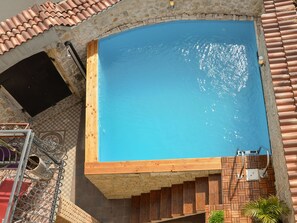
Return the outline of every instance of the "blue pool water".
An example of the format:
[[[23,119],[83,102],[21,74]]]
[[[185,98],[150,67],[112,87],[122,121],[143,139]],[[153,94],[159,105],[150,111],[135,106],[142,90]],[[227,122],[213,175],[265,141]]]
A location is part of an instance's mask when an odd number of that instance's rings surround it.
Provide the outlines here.
[[[183,158],[189,158],[233,156],[237,148],[245,150],[257,149],[259,146],[270,147],[261,81],[257,60],[257,47],[253,22],[241,21],[177,21],[138,28],[99,40],[99,161],[153,160]]]

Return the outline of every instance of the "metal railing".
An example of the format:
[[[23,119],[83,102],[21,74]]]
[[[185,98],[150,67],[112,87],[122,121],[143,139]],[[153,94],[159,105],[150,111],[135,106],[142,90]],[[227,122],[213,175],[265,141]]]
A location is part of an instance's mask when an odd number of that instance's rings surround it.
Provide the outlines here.
[[[239,180],[243,178],[244,176],[243,172],[245,164],[245,156],[251,156],[260,155],[261,150],[264,149],[266,150],[267,160],[267,161],[266,165],[264,169],[261,169],[261,173],[259,170],[259,176],[262,178],[266,177],[267,172],[270,162],[270,155],[269,150],[265,148],[262,146],[260,146],[258,150],[248,150],[246,151],[237,149],[236,154],[236,156],[241,156],[241,164],[242,164],[241,168],[240,173],[236,175],[237,179]]]
[[[262,170],[260,174],[261,179],[262,178],[266,177],[267,172],[270,162],[270,154],[268,149],[261,146],[260,148],[259,146],[258,153],[259,155],[262,149],[266,150],[267,160],[267,162],[265,168],[263,169]]]
[[[26,222],[31,223],[36,222],[40,223],[44,222],[49,223],[55,222],[57,208],[58,206],[64,171],[64,168],[66,164],[65,159],[67,159],[67,150],[62,146],[50,141],[44,141],[37,138],[32,130],[28,129],[7,129],[3,130],[0,129],[0,157],[4,157],[2,163],[0,159],[0,185],[6,180],[13,182],[7,207],[5,217],[2,222],[6,223],[15,222]],[[42,179],[28,169],[28,163],[37,163],[29,157],[31,153],[39,157],[47,168],[46,169],[51,173],[49,179]],[[28,185],[26,192],[22,191],[22,188],[24,184]],[[16,160],[17,161],[15,166],[7,166]],[[15,157],[11,156],[16,153]],[[12,161],[11,157],[15,158]]]

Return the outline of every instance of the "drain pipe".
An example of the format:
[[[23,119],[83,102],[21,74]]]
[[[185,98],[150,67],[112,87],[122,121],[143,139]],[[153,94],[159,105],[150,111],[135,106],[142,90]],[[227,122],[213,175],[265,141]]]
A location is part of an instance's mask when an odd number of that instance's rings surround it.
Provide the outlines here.
[[[72,44],[70,41],[66,41],[64,44],[66,47],[67,52],[67,56],[70,56],[73,60],[77,66],[84,78],[85,80],[86,78],[86,69],[83,64]]]

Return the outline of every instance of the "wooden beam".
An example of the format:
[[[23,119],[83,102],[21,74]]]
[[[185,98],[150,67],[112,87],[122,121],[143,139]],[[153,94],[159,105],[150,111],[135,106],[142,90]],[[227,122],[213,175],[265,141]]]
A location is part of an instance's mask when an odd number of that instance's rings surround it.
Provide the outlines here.
[[[128,173],[126,174],[141,173],[151,173],[170,172],[189,171],[206,170],[204,171],[217,170],[221,170],[221,158],[198,158],[194,159],[187,159],[165,160],[143,161],[136,161],[114,162],[85,162],[85,174],[95,175],[98,174],[121,174]]]
[[[98,40],[93,40],[88,44],[87,51],[87,65],[86,88],[86,116],[85,139],[85,162],[94,162],[98,161],[98,144],[99,140],[98,127]]]

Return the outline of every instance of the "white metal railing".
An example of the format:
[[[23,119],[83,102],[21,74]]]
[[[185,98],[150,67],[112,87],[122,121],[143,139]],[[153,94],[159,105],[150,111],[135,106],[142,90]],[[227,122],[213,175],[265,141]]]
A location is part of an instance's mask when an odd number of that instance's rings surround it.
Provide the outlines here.
[[[265,148],[262,146],[260,146],[258,150],[245,150],[247,151],[237,149],[236,154],[236,156],[241,156],[241,164],[242,164],[241,168],[240,173],[236,174],[237,179],[239,180],[243,178],[244,176],[243,172],[245,164],[245,156],[255,156],[260,155],[260,153],[262,149],[266,150],[267,160],[267,161],[266,165],[264,169],[261,169],[261,173],[259,170],[259,176],[262,178],[266,177],[267,172],[270,162],[270,155],[269,150]]]

